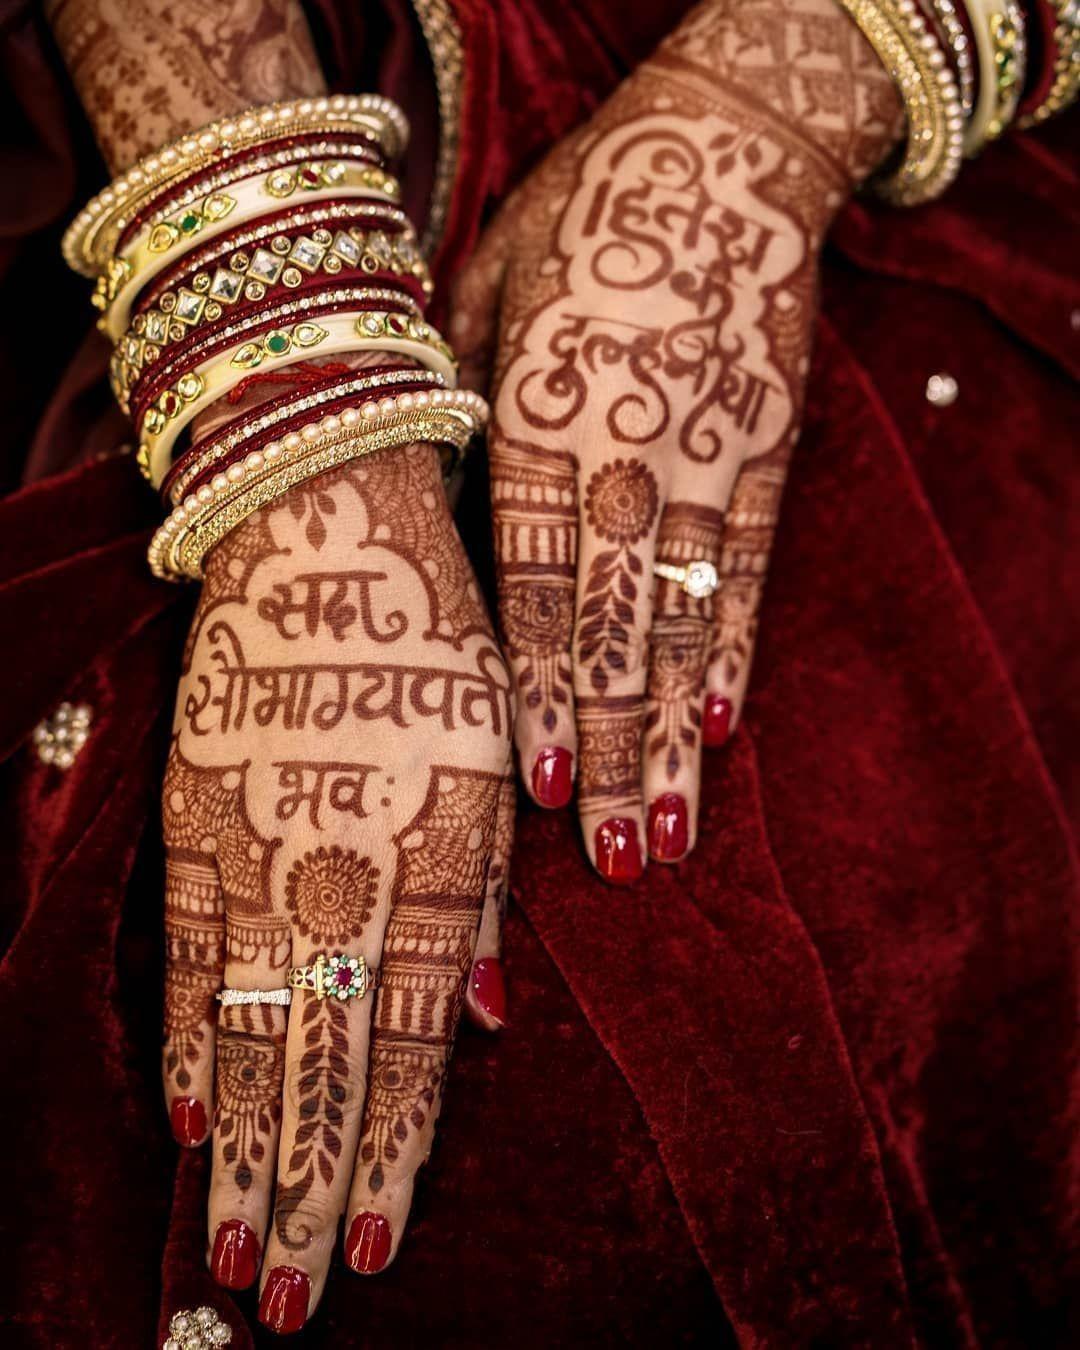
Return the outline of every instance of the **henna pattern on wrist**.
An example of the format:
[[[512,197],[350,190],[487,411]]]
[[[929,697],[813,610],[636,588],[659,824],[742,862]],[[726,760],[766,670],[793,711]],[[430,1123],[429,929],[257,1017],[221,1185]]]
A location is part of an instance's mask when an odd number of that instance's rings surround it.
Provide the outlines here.
[[[398,859],[385,938],[371,1057],[369,1090],[358,1163],[373,1194],[386,1183],[386,1171],[399,1160],[411,1132],[420,1133],[433,1124],[460,1014],[483,903],[503,775],[450,767],[433,767],[426,798],[416,817],[395,837]]]
[[[249,1189],[253,1180],[252,1168],[268,1161],[268,1141],[281,1118],[281,1096],[285,1055],[285,1010],[262,1004],[221,1007],[217,1034],[214,1127],[221,1149],[222,1159],[235,1185],[243,1192]]]
[[[140,156],[211,119],[261,103],[324,92],[324,82],[302,7],[296,0],[186,0],[182,6],[167,0],[47,0],[46,11],[57,41],[109,165],[114,172],[126,168]]]

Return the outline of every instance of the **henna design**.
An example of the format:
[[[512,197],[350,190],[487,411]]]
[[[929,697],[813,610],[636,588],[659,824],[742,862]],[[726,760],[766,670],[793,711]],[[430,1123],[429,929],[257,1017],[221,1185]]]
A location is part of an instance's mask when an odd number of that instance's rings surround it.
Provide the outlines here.
[[[651,471],[639,461],[616,459],[613,464],[606,464],[593,474],[586,489],[586,518],[600,538],[617,546],[613,549],[600,551],[592,560],[579,613],[576,641],[577,660],[582,669],[588,669],[591,686],[601,693],[607,689],[612,678],[631,673],[646,654],[633,648],[638,635],[634,611],[643,569],[641,560],[631,547],[648,533],[656,516],[658,501],[657,483]]]
[[[641,700],[635,695],[628,696],[579,697],[577,701],[579,774],[578,800],[582,813],[601,807],[613,815],[634,805],[641,795]]]
[[[421,719],[439,718],[445,731],[485,726],[498,738],[512,722],[510,692],[502,659],[495,647],[483,647],[476,653],[474,672],[403,664],[316,662],[292,665],[251,665],[246,662],[239,636],[229,624],[220,619],[206,633],[212,649],[207,660],[216,675],[199,675],[194,682],[200,692],[189,692],[183,713],[194,736],[243,730],[249,710],[256,726],[300,730],[310,725],[321,732],[336,729],[348,714],[363,722],[386,720],[403,730]]]
[[[379,870],[368,857],[360,857],[355,850],[333,845],[329,848],[321,846],[295,862],[286,879],[286,907],[292,917],[297,933],[318,947],[330,949],[344,946],[349,940],[361,937],[374,909],[378,894]]]
[[[517,799],[517,790],[514,776],[511,771],[503,780],[499,795],[494,836],[487,878],[488,894],[494,897],[500,932],[505,921],[508,903],[511,855],[513,842]]]
[[[383,960],[371,1055],[370,1081],[359,1159],[373,1194],[383,1188],[387,1169],[398,1161],[411,1131],[420,1132],[433,1123],[461,1009],[482,907],[504,775],[447,767],[433,767],[426,798],[415,818],[395,838],[398,854],[390,915],[383,946]]]
[[[248,588],[255,570],[262,562],[275,555],[287,555],[290,550],[279,547],[274,540],[267,511],[256,511],[229,534],[227,546],[212,550],[206,561],[203,582],[197,614],[186,639],[182,669],[185,674],[190,670],[192,656],[199,637],[212,613],[228,603],[246,604]]]
[[[181,954],[180,973],[199,950],[213,956],[212,926],[223,933],[229,959],[245,963],[261,958],[277,969],[287,962],[291,946],[287,921],[274,913],[270,882],[274,854],[282,840],[262,838],[252,824],[245,803],[245,783],[249,762],[223,768],[202,768],[185,758],[174,736],[166,776],[163,797],[163,821],[167,852],[166,877],[166,929],[170,946]],[[212,997],[220,985],[222,960],[213,963]]]
[[[417,444],[377,457],[376,465],[359,460],[341,472],[362,502],[368,523],[362,544],[378,545],[398,554],[417,572],[427,591],[430,608],[430,625],[423,635],[424,639],[444,642],[459,652],[469,636],[494,637],[475,579],[467,565],[445,498],[438,455],[432,446]]]
[[[349,1094],[349,1052],[348,1015],[345,1007],[332,999],[318,1000],[305,994],[301,1016],[304,1046],[299,1066],[300,1074],[297,1085],[299,1122],[285,1177],[278,1185],[275,1206],[275,1228],[280,1243],[291,1251],[305,1250],[313,1237],[312,1227],[304,1220],[305,1206],[318,1178],[329,1189],[342,1151],[342,1133]]]
[[[374,765],[329,761],[275,761],[272,766],[280,770],[278,786],[286,791],[276,802],[275,816],[282,820],[292,819],[306,801],[308,808],[308,818],[313,828],[320,828],[319,811],[323,798],[324,787],[328,784],[326,799],[330,809],[353,815],[357,819],[364,819],[369,813],[363,807],[363,795],[368,775],[378,769]]]
[[[373,614],[372,588],[375,584],[389,581],[386,571],[357,570],[348,572],[300,573],[290,582],[276,582],[272,588],[274,594],[260,599],[257,609],[259,617],[273,624],[280,636],[288,641],[317,636],[321,622],[327,626],[336,641],[342,641],[351,627],[359,620],[363,635],[372,642],[381,643],[393,642],[405,634],[409,625],[405,614],[398,609],[382,615],[381,626]],[[288,619],[295,616],[303,619],[300,627],[291,630]],[[355,586],[355,604],[347,599]],[[294,599],[294,587],[301,598]]]
[[[281,1118],[281,1094],[285,1057],[285,1024],[281,1010],[263,1005],[224,1006],[220,1011],[217,1045],[214,1125],[221,1146],[223,1163],[232,1170],[232,1181],[243,1192],[253,1183],[252,1166],[267,1159],[268,1140]]]
[[[526,708],[541,710],[541,722],[547,731],[555,730],[558,707],[569,707],[572,676],[567,649],[573,626],[577,549],[577,517],[576,461],[570,456],[494,436],[492,457],[497,457],[497,469],[492,478],[492,511],[498,549],[499,613],[505,649],[516,665],[516,682]]]
[[[164,0],[49,0],[46,9],[59,45],[109,164],[114,172],[201,122],[260,103],[324,92],[321,70],[301,6],[293,0],[189,0],[181,7]]]

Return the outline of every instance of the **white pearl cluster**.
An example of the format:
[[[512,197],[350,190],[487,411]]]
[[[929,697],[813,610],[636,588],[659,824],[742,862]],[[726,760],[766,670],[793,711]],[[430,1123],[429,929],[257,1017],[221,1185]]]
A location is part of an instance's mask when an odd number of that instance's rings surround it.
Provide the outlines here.
[[[164,1341],[163,1350],[212,1350],[229,1345],[232,1340],[232,1328],[222,1320],[212,1307],[204,1306],[193,1311],[181,1310],[172,1316],[169,1326],[169,1337]]]
[[[52,716],[39,723],[34,729],[32,738],[40,761],[66,771],[72,766],[76,757],[86,744],[92,720],[92,709],[86,704],[73,705],[66,701],[61,703]]]

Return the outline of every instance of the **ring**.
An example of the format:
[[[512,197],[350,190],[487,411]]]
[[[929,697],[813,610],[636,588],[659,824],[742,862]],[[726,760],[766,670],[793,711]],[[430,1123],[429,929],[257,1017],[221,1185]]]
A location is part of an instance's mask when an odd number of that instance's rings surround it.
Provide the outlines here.
[[[290,988],[281,988],[269,990],[246,990],[225,988],[217,993],[216,997],[222,1006],[255,1005],[265,1004],[287,1006],[291,1003],[292,994]]]
[[[288,985],[292,988],[305,990],[314,993],[316,998],[320,1000],[330,997],[343,1001],[354,998],[362,998],[376,983],[377,972],[370,971],[363,957],[348,957],[339,953],[329,957],[320,953],[310,965],[291,968],[288,973]]]
[[[653,570],[655,575],[679,584],[684,592],[689,596],[696,599],[708,599],[718,590],[719,580],[717,570],[711,562],[699,559],[682,566],[659,562],[654,563]]]

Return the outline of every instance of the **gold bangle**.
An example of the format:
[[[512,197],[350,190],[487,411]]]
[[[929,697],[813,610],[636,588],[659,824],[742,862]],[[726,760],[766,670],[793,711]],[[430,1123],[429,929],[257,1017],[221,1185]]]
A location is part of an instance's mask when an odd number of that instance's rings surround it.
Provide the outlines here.
[[[339,378],[334,385],[306,395],[265,413],[230,431],[227,427],[199,445],[169,488],[169,501],[174,506],[181,502],[191,485],[209,471],[222,459],[242,450],[246,443],[306,413],[313,414],[326,404],[366,393],[370,400],[381,400],[397,385],[422,381],[429,391],[445,388],[445,380],[437,373],[407,365],[388,370],[376,375],[359,375],[351,379]]]
[[[935,34],[929,29],[913,0],[838,0],[857,25],[898,87],[907,114],[907,145],[899,167],[874,180],[874,189],[886,200],[896,205],[917,205],[939,196],[952,183],[960,169],[963,121],[957,85]]]
[[[367,276],[383,271],[417,280],[426,296],[432,289],[431,279],[411,236],[401,239],[384,231],[338,230],[317,229],[309,236],[275,235],[268,248],[260,247],[250,253],[238,249],[214,271],[201,270],[184,278],[183,283],[160,294],[149,308],[136,313],[125,336],[118,341],[111,366],[113,388],[126,412],[125,398],[145,367],[167,354],[169,345],[189,337],[201,324],[215,322],[242,297],[249,302],[260,302],[279,284],[286,294],[303,282],[305,276],[321,270],[328,276],[338,276],[346,269],[354,269]]]
[[[978,154],[987,143],[999,137],[1014,118],[1023,87],[1026,65],[1026,36],[1023,16],[1015,0],[963,0],[973,32],[978,62],[978,91],[964,138],[964,153],[969,158]]]
[[[421,307],[411,294],[393,287],[340,286],[330,290],[306,293],[288,298],[274,297],[274,302],[258,312],[204,335],[178,355],[151,344],[142,344],[142,352],[135,350],[141,344],[127,338],[117,345],[110,363],[110,383],[122,411],[130,414],[132,401],[143,402],[138,397],[138,383],[150,374],[148,367],[153,366],[153,374],[163,381],[180,379],[184,368],[198,367],[203,358],[208,361],[221,343],[242,338],[254,328],[272,324],[278,326],[295,323],[347,304],[356,309],[395,307],[420,319]]]
[[[352,131],[373,134],[389,160],[398,157],[408,140],[408,123],[398,106],[381,95],[364,95],[340,95],[275,103],[209,123],[141,160],[90,201],[65,232],[62,246],[65,259],[73,269],[91,277],[105,272],[120,236],[146,203],[169,185],[188,176],[227,154],[291,135],[304,133],[334,135]]]
[[[279,170],[242,180],[225,192],[213,192],[172,219],[144,226],[110,267],[108,285],[115,293],[98,325],[112,341],[118,341],[126,330],[138,294],[176,258],[178,249],[189,247],[196,235],[208,240],[224,235],[226,231],[266,215],[281,197],[271,184]],[[342,201],[365,199],[396,203],[400,192],[396,179],[377,168],[352,166],[338,161],[330,161],[318,166],[318,180],[305,191],[307,201]]]
[[[441,374],[450,386],[456,383],[456,366],[452,352],[439,333],[427,323],[408,315],[371,311],[314,316],[287,328],[280,328],[259,335],[183,374],[172,389],[165,390],[145,412],[138,428],[140,443],[136,461],[154,486],[159,487],[171,463],[172,450],[181,431],[202,411],[234,388],[256,368],[272,363],[277,369],[307,359],[313,352],[320,357],[360,350],[389,350],[413,357],[425,367]]]
[[[460,453],[487,419],[487,406],[480,397],[465,390],[414,396],[407,407],[400,395],[392,412],[365,418],[360,408],[309,425],[249,455],[238,468],[240,472],[217,486],[206,486],[175,509],[155,534],[147,554],[154,575],[171,579],[202,577],[202,561],[213,546],[247,517],[298,484],[349,461],[383,449],[419,441],[447,444]]]
[[[1080,92],[1080,16],[1077,12],[1076,0],[1052,0],[1057,17],[1053,35],[1056,51],[1050,87],[1042,101],[1018,121],[1017,125],[1024,129],[1037,125],[1062,111],[1074,102]]]

